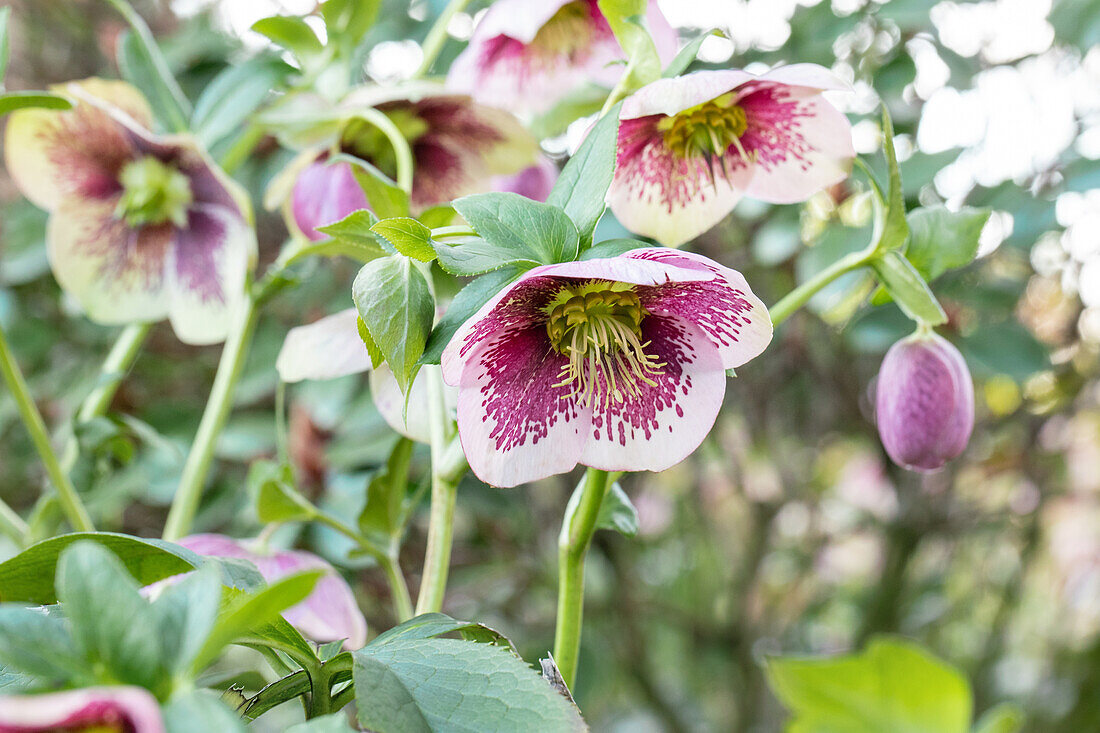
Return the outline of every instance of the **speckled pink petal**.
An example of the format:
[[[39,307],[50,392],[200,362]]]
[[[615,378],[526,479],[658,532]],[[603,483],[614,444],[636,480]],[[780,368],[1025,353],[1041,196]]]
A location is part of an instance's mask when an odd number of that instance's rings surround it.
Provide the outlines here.
[[[679,316],[651,314],[642,321],[642,341],[651,343],[645,350],[664,364],[658,374],[650,375],[655,384],[639,384],[640,393],[621,401],[592,407],[591,430],[580,459],[584,465],[611,471],[664,470],[680,462],[696,449],[709,432],[721,406],[725,388],[726,377],[718,350],[697,325]]]
[[[716,98],[755,78],[751,73],[735,69],[698,71],[678,77],[660,79],[641,88],[623,102],[619,119],[628,120],[655,115],[671,116],[690,108]]]
[[[717,348],[723,369],[739,367],[762,353],[771,341],[773,333],[772,323],[767,308],[754,294],[742,274],[697,254],[660,248],[645,248],[626,253],[627,257],[665,262],[688,269],[694,269],[713,274],[715,279],[701,282],[668,283],[641,290],[642,305],[652,313],[678,316],[699,326],[708,340]]]
[[[165,729],[159,706],[153,695],[143,688],[124,686],[111,687],[91,687],[59,692],[10,696],[0,696],[0,733],[48,733],[52,731],[117,730],[132,733],[163,733]]]

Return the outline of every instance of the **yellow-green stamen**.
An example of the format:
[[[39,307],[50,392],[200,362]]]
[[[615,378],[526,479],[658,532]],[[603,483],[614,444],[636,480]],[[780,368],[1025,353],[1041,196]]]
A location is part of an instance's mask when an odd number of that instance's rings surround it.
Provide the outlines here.
[[[187,213],[193,199],[189,178],[175,167],[152,156],[147,156],[127,163],[120,171],[119,180],[123,190],[115,211],[115,217],[124,220],[128,226],[136,228],[147,225],[155,225],[170,222],[177,227],[184,227],[187,223]]]
[[[616,283],[600,283],[562,289],[546,310],[548,316],[546,327],[553,349],[568,358],[559,375],[560,381],[554,387],[573,386],[573,395],[580,395],[583,405],[596,405],[603,408],[641,394],[641,385],[657,386],[653,378],[665,364],[644,351],[651,343],[641,341],[641,323],[648,313],[642,306],[638,297],[627,285]]]
[[[531,46],[544,52],[559,53],[571,56],[590,47],[592,32],[592,18],[586,2],[574,1],[564,5],[541,27],[532,41]]]
[[[657,127],[662,133],[665,144],[674,154],[683,159],[704,158],[707,162],[713,179],[715,158],[727,177],[725,155],[731,146],[735,147],[743,160],[748,164],[754,160],[742,145],[741,140],[748,126],[745,110],[736,104],[732,92],[660,120]]]

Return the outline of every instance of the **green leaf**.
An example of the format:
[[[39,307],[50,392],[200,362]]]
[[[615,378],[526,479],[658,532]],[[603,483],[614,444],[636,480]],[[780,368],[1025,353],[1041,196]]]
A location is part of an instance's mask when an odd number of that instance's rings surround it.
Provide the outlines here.
[[[152,604],[153,614],[156,618],[161,644],[162,656],[171,672],[183,672],[189,669],[213,629],[217,619],[222,595],[222,586],[214,566],[206,566],[163,588]]]
[[[162,709],[166,733],[244,733],[247,729],[241,717],[222,700],[215,691],[207,689],[196,689],[172,697]]]
[[[487,302],[501,290],[516,279],[520,273],[517,269],[506,267],[481,276],[467,284],[455,297],[444,315],[431,333],[421,359],[421,364],[439,364],[443,351],[457,330]]]
[[[369,210],[361,209],[351,213],[339,221],[315,228],[332,237],[337,241],[372,253],[369,262],[388,251],[381,246],[379,236],[371,229],[378,221],[377,217]]]
[[[208,149],[227,136],[238,131],[251,115],[292,70],[290,66],[281,61],[262,56],[237,65],[230,65],[210,82],[196,102],[191,121],[191,127],[201,144]]]
[[[8,27],[11,11],[11,6],[6,6],[0,9],[0,89],[2,89],[4,80],[10,57],[10,49],[8,31]]]
[[[537,202],[517,194],[496,192],[463,197],[453,202],[454,208],[471,226],[492,250],[501,253],[500,266],[517,262],[533,262],[537,264],[551,264],[576,260],[579,239],[577,229],[563,210],[553,205]]]
[[[898,251],[892,250],[870,262],[884,288],[908,317],[913,321],[930,326],[940,325],[948,321],[945,313],[927,284],[909,261]]]
[[[228,591],[216,624],[195,658],[191,670],[196,673],[213,660],[225,646],[235,641],[252,638],[270,641],[281,636],[264,627],[280,622],[284,623],[279,614],[307,598],[323,574],[323,570],[312,570],[284,577],[273,582],[266,588],[252,594],[235,591]],[[302,651],[311,656],[315,655],[307,643]],[[297,641],[292,635],[286,640],[297,647]]]
[[[359,722],[366,728],[383,733],[426,733],[455,730],[484,731],[580,731],[587,729],[577,710],[532,669],[509,652],[491,645],[446,639],[402,639],[383,644],[373,644],[354,653],[354,677]]]
[[[330,44],[335,42],[340,48],[342,57],[349,57],[366,32],[374,25],[381,5],[381,0],[327,0],[320,8],[326,27]]]
[[[1023,728],[1024,716],[1021,710],[1013,704],[1003,703],[988,710],[974,725],[973,733],[1016,733]]]
[[[414,640],[434,638],[453,633],[459,633],[468,641],[473,641],[505,647],[515,653],[515,647],[509,639],[492,628],[476,622],[460,621],[441,613],[425,613],[417,616],[381,634],[370,642],[369,646]]]
[[[406,516],[406,500],[409,467],[415,443],[407,438],[401,438],[396,443],[389,457],[385,468],[375,474],[368,483],[366,502],[358,518],[358,525],[363,534],[385,552],[403,529]]]
[[[431,229],[415,219],[404,217],[381,220],[372,226],[371,230],[389,242],[399,253],[424,262],[430,262],[437,258],[431,235]]]
[[[591,241],[593,231],[605,208],[605,198],[615,170],[621,101],[605,114],[596,124],[580,147],[563,168],[546,202],[561,208],[575,224],[583,245],[587,246]]]
[[[357,331],[368,352],[373,370],[385,361],[385,357],[371,335],[362,318],[358,316],[357,321]]]
[[[977,254],[981,233],[991,214],[991,210],[966,207],[954,212],[942,206],[915,209],[908,214],[907,221],[911,234],[905,255],[927,282],[931,282],[947,270],[962,267],[973,261]]]
[[[351,165],[353,175],[363,191],[372,210],[378,217],[385,218],[409,217],[410,207],[409,194],[402,189],[391,179],[375,167],[363,159],[344,153],[331,156],[328,160],[332,163],[345,162]]]
[[[877,236],[872,240],[876,242],[876,249],[881,252],[904,248],[909,235],[902,185],[894,145],[894,128],[887,108],[883,104],[882,115],[882,131],[884,143],[884,149],[888,170],[888,190],[885,203],[885,212],[880,216],[876,216],[875,228]]]
[[[117,46],[117,61],[122,76],[141,91],[149,101],[154,115],[158,121],[168,129],[177,132],[186,132],[191,111],[190,103],[172,75],[149,29],[132,9],[128,12],[132,18],[133,30],[124,33]]]
[[[0,607],[0,663],[7,670],[15,670],[38,679],[43,683],[55,685],[71,681],[90,685],[96,681],[82,663],[68,624],[56,609],[46,614],[37,609],[3,603]]]
[[[141,585],[146,585],[170,576],[186,572],[209,563],[215,563],[222,571],[222,583],[241,588],[253,587],[263,582],[254,568],[241,574],[235,565],[206,558],[178,545],[154,539],[144,539],[115,533],[75,533],[49,539],[31,546],[19,554],[0,564],[0,600],[45,604],[56,603],[55,574],[59,557],[64,549],[76,542],[84,540],[92,541],[106,548],[119,558],[129,574]]]
[[[461,277],[483,275],[507,267],[513,270],[527,270],[542,264],[527,253],[516,252],[506,247],[491,244],[477,236],[466,238],[451,238],[443,242],[436,242],[435,251],[440,267],[450,274]]]
[[[300,58],[318,54],[323,50],[322,44],[312,29],[302,18],[294,16],[271,16],[257,21],[251,26],[252,30],[265,36],[277,45],[287,49]]]
[[[61,552],[57,568],[57,593],[71,628],[78,654],[92,666],[102,670],[103,680],[136,685],[164,694],[169,683],[167,661],[161,653],[161,641],[156,614],[139,592],[139,586],[117,557],[101,545],[90,541],[80,541]]]
[[[369,333],[390,366],[403,392],[408,390],[434,321],[434,301],[425,277],[407,257],[396,255],[375,260],[363,266],[353,282],[352,294],[356,307]]]
[[[584,251],[578,259],[585,260],[603,258],[612,258],[636,249],[655,246],[650,243],[639,240],[626,238],[605,240]]]
[[[648,0],[599,0],[598,5],[625,53],[627,58],[626,78],[620,82],[625,91],[633,91],[661,77],[661,62],[654,42],[647,26],[646,16]]]
[[[28,108],[41,108],[61,110],[67,110],[72,108],[73,104],[67,97],[49,92],[43,91],[19,91],[0,94],[0,115],[5,115],[16,110]]]
[[[613,530],[629,537],[635,536],[638,531],[638,512],[618,482],[614,482],[610,488],[601,505],[597,518],[597,529],[604,529]]]
[[[766,660],[766,671],[770,686],[781,702],[791,710],[793,718],[787,729],[799,733],[849,733],[853,731],[890,731],[894,733],[966,733],[969,727],[972,705],[970,688],[964,676],[955,668],[937,659],[913,643],[899,639],[881,637],[872,640],[863,652],[829,658],[772,657]]]
[[[725,33],[717,29],[713,29],[697,36],[682,48],[664,70],[662,75],[665,79],[679,76],[685,72],[696,59],[700,48],[707,38],[711,36],[726,37]]]
[[[265,523],[274,522],[307,521],[317,516],[317,511],[313,504],[295,489],[293,470],[288,464],[281,464],[267,460],[258,460],[250,466],[246,483],[253,500],[257,515],[260,521]]]

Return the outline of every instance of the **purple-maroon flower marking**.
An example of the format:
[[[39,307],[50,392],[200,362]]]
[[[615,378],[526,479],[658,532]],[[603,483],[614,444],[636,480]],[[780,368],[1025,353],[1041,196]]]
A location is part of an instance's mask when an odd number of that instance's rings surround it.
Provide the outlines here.
[[[463,448],[474,472],[487,483],[507,487],[569,470],[578,463],[606,470],[662,470],[682,460],[701,443],[718,413],[725,387],[725,370],[743,364],[760,353],[771,339],[771,322],[766,310],[740,274],[699,255],[658,249],[639,249],[618,257],[536,267],[490,301],[458,331],[443,354],[444,381],[459,388],[458,421]]]
[[[497,191],[516,193],[536,201],[544,202],[548,197],[557,179],[559,172],[557,165],[550,159],[545,156],[540,156],[537,163],[513,175],[507,176],[495,176],[492,180],[492,190]]]
[[[822,90],[846,88],[826,70],[808,63],[776,69],[758,77],[739,70],[702,71],[673,79],[661,79],[643,88],[623,103],[619,133],[616,171],[607,199],[615,215],[629,229],[675,247],[705,231],[726,216],[743,194],[774,203],[790,203],[804,200],[817,191],[843,179],[854,154],[848,120],[821,97]]]
[[[39,694],[0,696],[0,733],[42,733],[75,731],[116,731],[120,733],[162,733],[165,729],[157,700],[143,688],[120,686],[116,687],[92,687],[67,691]]]
[[[467,48],[453,63],[446,84],[454,90],[471,94],[478,101],[502,108],[537,114],[547,111],[586,80],[612,87],[622,75],[624,54],[595,0],[498,0],[489,9],[476,28]],[[677,50],[677,36],[654,2],[649,2],[647,22],[662,62],[668,62]]]
[[[33,202],[51,213],[47,231],[47,252],[57,281],[80,302],[91,319],[104,323],[153,321],[168,317],[180,339],[189,343],[213,343],[224,339],[233,310],[244,300],[244,279],[256,253],[247,198],[187,136],[156,136],[147,130],[152,120],[146,101],[126,83],[91,79],[66,85],[61,90],[78,101],[70,111],[31,109],[15,112],[7,124],[5,151],[7,167],[18,187]]]
[[[974,424],[974,399],[972,379],[964,359],[956,347],[938,335],[918,333],[893,345],[884,359],[877,381],[876,416],[880,437],[888,454],[895,463],[911,470],[927,472],[936,470],[965,450]]]

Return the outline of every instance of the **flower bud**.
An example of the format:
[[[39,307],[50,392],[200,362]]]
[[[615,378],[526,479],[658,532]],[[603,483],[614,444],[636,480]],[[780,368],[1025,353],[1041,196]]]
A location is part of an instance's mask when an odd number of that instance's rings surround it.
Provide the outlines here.
[[[301,171],[293,187],[291,209],[295,223],[304,235],[314,241],[325,239],[327,235],[317,231],[316,227],[328,225],[342,219],[353,212],[368,207],[366,197],[356,180],[349,163],[341,162],[331,164],[322,158],[311,163]]]
[[[876,403],[876,417],[880,436],[887,453],[894,462],[910,470],[928,472],[937,470],[965,449],[973,427],[974,417],[974,397],[972,380],[967,365],[957,348],[938,335],[917,333],[894,344],[887,353],[878,376]]]

